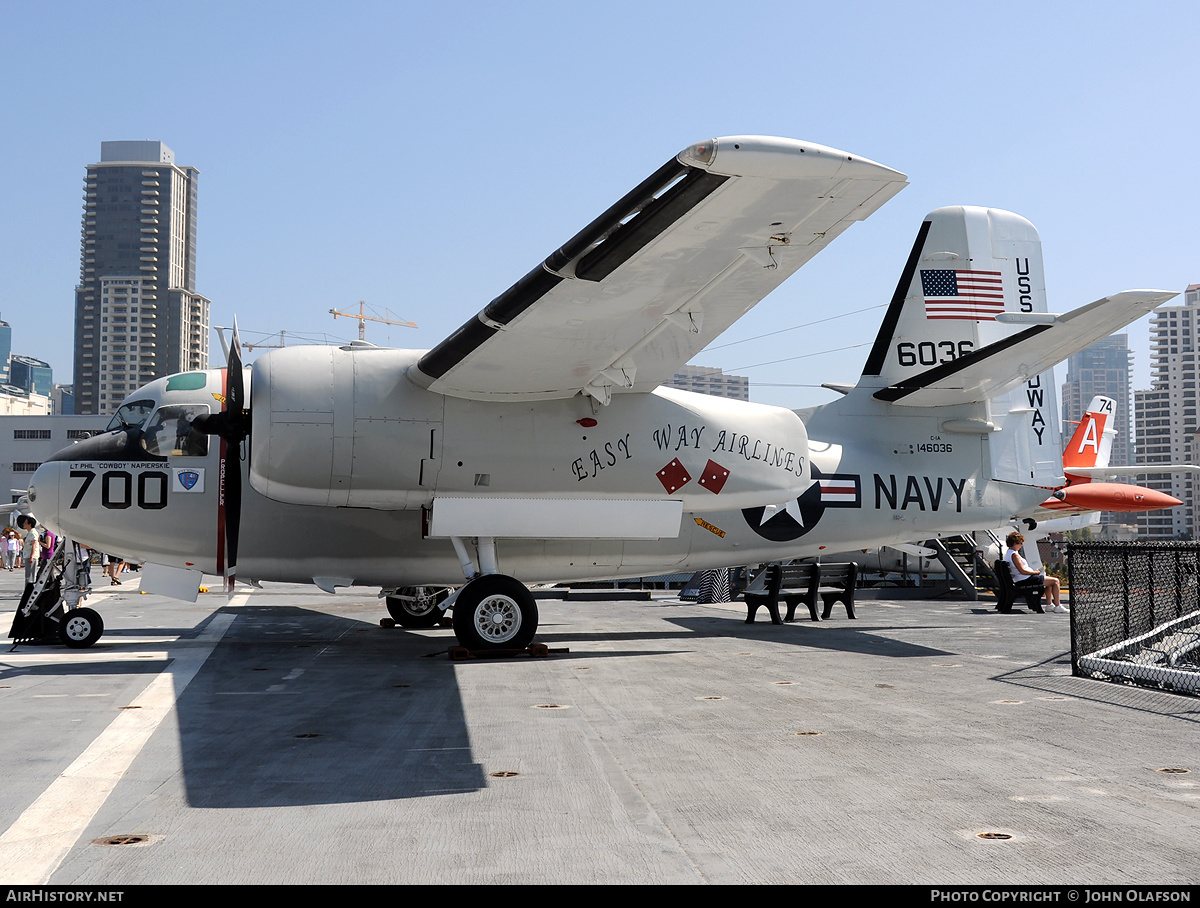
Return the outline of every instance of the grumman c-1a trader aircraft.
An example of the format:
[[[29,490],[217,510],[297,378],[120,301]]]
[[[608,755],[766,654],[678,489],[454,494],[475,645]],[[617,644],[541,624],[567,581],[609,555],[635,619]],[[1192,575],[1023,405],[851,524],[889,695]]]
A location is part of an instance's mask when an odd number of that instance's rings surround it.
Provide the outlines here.
[[[86,545],[146,564],[142,587],[193,599],[203,572],[321,586],[378,585],[389,595],[407,587],[463,584],[448,602],[459,641],[471,648],[525,647],[536,632],[538,608],[525,582],[614,578],[787,559],[997,526],[1034,507],[1064,481],[1056,434],[1049,432],[1038,385],[1042,371],[1175,296],[1167,291],[1126,291],[1060,315],[1047,311],[1040,239],[1031,223],[1007,211],[968,207],[938,208],[923,221],[858,383],[833,403],[801,412],[660,388],[673,373],[853,223],[870,215],[906,185],[904,174],[855,155],[802,141],[743,135],[694,144],[670,160],[431,351],[398,350],[362,345],[287,348],[268,353],[243,370],[235,334],[228,369],[175,375],[152,382],[127,398],[107,432],[67,448],[37,470],[28,491],[32,510],[48,527]],[[432,624],[441,613],[415,604],[401,624]]]

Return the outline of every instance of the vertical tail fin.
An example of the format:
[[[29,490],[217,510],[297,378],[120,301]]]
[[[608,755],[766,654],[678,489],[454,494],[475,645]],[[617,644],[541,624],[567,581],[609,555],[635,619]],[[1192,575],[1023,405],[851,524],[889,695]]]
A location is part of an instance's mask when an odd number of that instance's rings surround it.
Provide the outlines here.
[[[924,220],[865,366],[859,385],[885,388],[949,363],[984,346],[1021,333],[1037,320],[1027,316],[1047,312],[1040,238],[1034,225],[1018,215],[998,209],[959,206],[936,209]]]
[[[1036,228],[1021,216],[999,209],[960,206],[937,209],[925,217],[860,380],[859,387],[896,388],[946,371],[948,384],[960,380],[952,375],[956,362],[990,345],[997,353],[1048,327],[1048,321],[1041,243]],[[1055,387],[1052,369],[1033,376],[987,403],[992,422],[1001,429],[988,437],[993,478],[1028,484],[1050,484],[1062,476]],[[964,383],[959,398],[981,402],[989,396]],[[885,396],[881,399],[900,400],[904,395]]]
[[[1112,424],[1115,412],[1115,402],[1110,398],[1098,396],[1092,400],[1063,452],[1062,460],[1064,473],[1075,484],[1090,482],[1090,477],[1071,474],[1071,468],[1107,467],[1109,463],[1115,430]]]

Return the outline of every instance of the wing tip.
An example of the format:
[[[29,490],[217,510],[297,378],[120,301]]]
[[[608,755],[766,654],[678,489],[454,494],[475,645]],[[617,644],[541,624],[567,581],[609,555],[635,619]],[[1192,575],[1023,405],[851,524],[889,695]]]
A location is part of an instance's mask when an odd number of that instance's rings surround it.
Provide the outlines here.
[[[797,139],[757,135],[722,136],[712,141],[715,147],[712,162],[704,166],[712,172],[755,177],[837,176],[841,178],[873,179],[883,182],[908,182],[906,174],[865,157],[831,147]]]

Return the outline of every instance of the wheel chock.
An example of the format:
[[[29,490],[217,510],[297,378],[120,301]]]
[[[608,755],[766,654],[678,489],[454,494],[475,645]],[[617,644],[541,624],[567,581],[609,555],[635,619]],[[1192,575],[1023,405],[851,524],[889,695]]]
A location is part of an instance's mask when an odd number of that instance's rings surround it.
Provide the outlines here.
[[[523,649],[504,649],[472,650],[462,646],[455,646],[446,650],[450,661],[461,661],[470,659],[509,658],[524,655],[534,658],[546,658],[550,653],[561,654],[570,653],[569,648],[565,647],[551,649],[544,644],[534,643]]]

